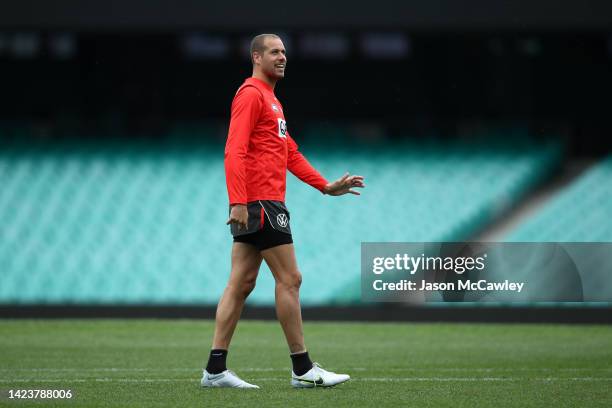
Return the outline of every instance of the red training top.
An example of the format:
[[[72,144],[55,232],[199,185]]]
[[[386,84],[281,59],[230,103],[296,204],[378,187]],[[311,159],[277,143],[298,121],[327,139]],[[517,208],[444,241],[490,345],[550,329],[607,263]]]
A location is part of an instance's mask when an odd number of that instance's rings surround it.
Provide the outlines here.
[[[288,133],[282,107],[268,84],[258,79],[252,77],[247,79],[238,90],[232,103],[230,126],[225,151],[225,166],[226,180],[230,204],[245,204],[252,201],[265,200],[285,201],[286,181],[286,170],[289,169],[295,176],[322,192],[327,182],[312,166],[298,150],[298,146]]]

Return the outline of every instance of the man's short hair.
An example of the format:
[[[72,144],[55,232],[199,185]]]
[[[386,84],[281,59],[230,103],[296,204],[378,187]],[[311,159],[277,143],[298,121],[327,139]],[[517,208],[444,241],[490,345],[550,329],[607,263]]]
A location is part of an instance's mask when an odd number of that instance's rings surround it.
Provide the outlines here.
[[[279,35],[273,34],[261,34],[254,37],[251,42],[250,51],[251,61],[254,63],[253,55],[255,51],[260,54],[263,54],[266,48],[265,43],[266,38],[275,38],[280,39]]]

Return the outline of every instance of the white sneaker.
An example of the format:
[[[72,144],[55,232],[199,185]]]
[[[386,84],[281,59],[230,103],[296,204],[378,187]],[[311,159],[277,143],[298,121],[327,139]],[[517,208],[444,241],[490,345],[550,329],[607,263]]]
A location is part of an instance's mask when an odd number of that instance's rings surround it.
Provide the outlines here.
[[[296,388],[330,387],[348,381],[351,377],[346,374],[336,374],[336,373],[324,370],[319,364],[315,362],[309,371],[301,376],[297,376],[292,371],[291,385]]]
[[[260,388],[256,385],[248,383],[238,377],[234,372],[230,370],[226,370],[218,374],[211,374],[204,370],[203,371],[203,376],[201,380],[201,387],[213,387],[236,388],[241,388],[258,389]]]

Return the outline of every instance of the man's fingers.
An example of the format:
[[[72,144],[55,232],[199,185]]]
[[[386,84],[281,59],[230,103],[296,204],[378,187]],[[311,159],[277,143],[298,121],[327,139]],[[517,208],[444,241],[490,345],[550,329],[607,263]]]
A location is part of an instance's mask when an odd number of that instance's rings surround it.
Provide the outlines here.
[[[365,187],[364,181],[364,177],[359,175],[350,175],[347,171],[342,177],[331,184],[329,184],[328,194],[336,196],[345,194],[350,193],[356,195],[360,195],[360,193],[350,189],[355,188],[361,188]]]
[[[245,228],[247,227],[247,223],[246,223],[234,218],[230,218],[226,223],[226,225],[234,224],[238,224],[237,225],[240,229]]]
[[[339,179],[335,182],[340,184],[338,185],[345,186],[354,186],[363,185],[364,177],[360,175],[352,175],[352,176],[347,172]]]
[[[363,184],[364,178],[365,177],[361,176],[353,175],[355,176],[350,176],[346,181],[346,183],[352,186],[360,185]]]

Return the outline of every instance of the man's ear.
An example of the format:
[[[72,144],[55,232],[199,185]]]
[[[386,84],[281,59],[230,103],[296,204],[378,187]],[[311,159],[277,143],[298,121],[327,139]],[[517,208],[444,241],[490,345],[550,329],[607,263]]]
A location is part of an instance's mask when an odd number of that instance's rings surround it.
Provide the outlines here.
[[[259,52],[253,52],[252,57],[252,61],[254,65],[260,63],[261,57],[261,56]]]

